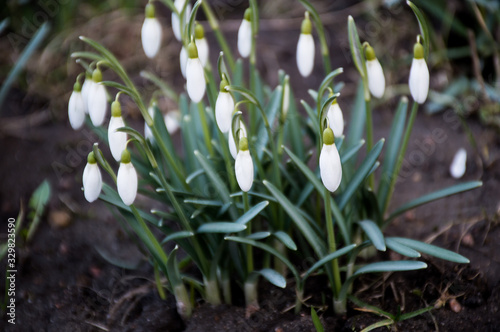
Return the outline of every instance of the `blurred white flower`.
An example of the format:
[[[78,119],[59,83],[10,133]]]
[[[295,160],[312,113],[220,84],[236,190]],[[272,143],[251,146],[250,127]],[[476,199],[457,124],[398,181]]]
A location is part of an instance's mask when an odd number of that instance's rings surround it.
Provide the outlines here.
[[[239,186],[242,191],[247,192],[251,189],[253,183],[254,177],[254,170],[253,161],[251,157],[250,153],[248,149],[248,142],[246,137],[241,137],[239,144],[239,150],[236,157],[235,164],[235,173],[237,181]]]
[[[146,16],[142,27],[141,34],[142,45],[145,53],[148,58],[154,58],[157,54],[159,50],[161,45],[162,33],[162,28],[160,23],[155,16],[155,12],[154,5],[148,3],[145,10]]]
[[[205,81],[204,70],[198,55],[197,49],[195,43],[191,42],[188,46],[188,58],[186,66],[186,80],[187,90],[188,94],[192,101],[197,103],[201,101],[205,93],[206,85]]]
[[[120,161],[122,153],[126,148],[127,140],[127,134],[116,130],[120,128],[125,127],[121,112],[121,106],[118,101],[114,101],[111,107],[112,111],[112,115],[109,123],[108,130],[108,140],[111,153],[113,157],[116,161]]]
[[[464,148],[460,148],[456,153],[450,166],[450,173],[454,179],[460,179],[465,173],[466,169],[467,153],[465,149]]]
[[[338,151],[334,142],[334,137],[333,132],[331,128],[327,128],[324,132],[323,137],[323,146],[320,153],[319,163],[321,179],[326,188],[331,192],[337,191],[342,179],[342,167],[340,157]]]
[[[88,156],[88,161],[84,169],[82,179],[83,186],[85,199],[89,202],[94,202],[98,198],[102,188],[102,178],[101,173],[94,156],[94,152],[90,152]]]
[[[118,170],[117,177],[117,189],[118,193],[124,204],[128,206],[132,204],[135,200],[137,193],[138,183],[138,179],[136,170],[131,162],[130,153],[125,149],[122,154],[121,158],[121,162]]]
[[[416,43],[414,47],[414,56],[411,67],[410,71],[409,80],[409,88],[412,96],[415,101],[420,104],[424,103],[427,97],[429,89],[429,71],[426,63],[424,57],[424,48],[420,43]]]
[[[314,40],[312,34],[312,24],[310,20],[307,11],[305,17],[302,23],[300,36],[297,45],[296,59],[298,68],[300,73],[304,78],[310,75],[313,69],[314,64],[315,50]]]
[[[335,137],[340,137],[343,135],[344,125],[343,113],[338,104],[336,99],[335,99],[330,106],[327,113],[327,117],[329,122],[330,127],[333,131]]]
[[[250,55],[251,50],[252,38],[251,17],[252,13],[250,8],[247,8],[244,14],[244,19],[243,19],[238,31],[238,40],[237,44],[239,53],[240,53],[241,57],[246,58]]]
[[[205,67],[208,61],[209,57],[209,46],[204,34],[204,30],[202,25],[197,22],[196,21],[195,30],[195,43],[197,47],[198,51],[199,58],[203,66],[204,67]]]
[[[179,41],[181,41],[181,23],[178,16],[173,12],[172,13],[171,20],[172,28],[175,38]],[[185,13],[183,21],[184,29],[188,22],[190,16],[191,10],[191,5],[188,3],[186,7]],[[175,0],[174,4],[178,12],[181,13],[183,7],[186,2],[186,0]]]
[[[88,102],[89,112],[90,118],[94,126],[98,127],[102,125],[104,121],[106,113],[107,107],[107,99],[106,90],[103,84],[99,84],[102,80],[102,74],[100,70],[96,68],[93,73],[92,78],[93,82],[88,93]]]
[[[235,104],[233,98],[229,92],[224,89],[228,84],[226,80],[222,80],[220,84],[220,91],[217,98],[216,102],[215,111],[215,115],[217,124],[221,132],[225,133],[230,131],[231,127],[232,115],[234,110]]]
[[[145,121],[144,128],[144,135],[145,139],[150,140],[151,143],[155,142],[154,141],[154,137],[152,132],[150,128],[146,122]],[[148,109],[148,112],[149,114],[152,118],[154,121],[155,114],[154,107],[153,103]]]
[[[180,125],[180,112],[178,111],[170,111],[164,115],[164,119],[166,128],[169,133],[169,134],[173,134],[179,129]]]
[[[375,55],[375,53],[372,47],[368,45],[366,49],[366,66],[367,70],[368,82],[369,89],[372,95],[377,98],[381,98],[383,96],[385,89],[385,79],[382,67]]]
[[[75,130],[81,128],[84,122],[85,118],[85,106],[81,90],[81,86],[79,82],[76,82],[68,103],[68,116],[71,127]]]
[[[181,72],[184,78],[186,78],[186,68],[188,57],[187,52],[184,46],[181,48],[180,57],[180,64]]]

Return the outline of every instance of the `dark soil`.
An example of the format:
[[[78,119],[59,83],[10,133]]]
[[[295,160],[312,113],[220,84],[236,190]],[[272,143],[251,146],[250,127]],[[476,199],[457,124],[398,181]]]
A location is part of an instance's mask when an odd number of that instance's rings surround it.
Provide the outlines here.
[[[288,288],[282,290],[262,282],[260,286],[260,310],[245,319],[245,307],[222,305],[216,307],[199,302],[190,320],[184,323],[177,313],[172,295],[162,301],[155,288],[152,269],[103,203],[87,204],[81,192],[81,178],[86,156],[96,138],[89,130],[75,132],[71,130],[64,115],[64,104],[69,96],[69,88],[58,96],[65,101],[53,109],[57,102],[13,89],[2,113],[4,123],[18,119],[25,124],[19,131],[3,130],[0,134],[1,169],[0,194],[0,234],[6,234],[7,220],[18,215],[20,200],[25,206],[34,189],[46,178],[51,182],[52,194],[47,210],[32,242],[27,244],[18,243],[16,255],[16,325],[8,324],[5,314],[0,321],[0,331],[300,331],[314,331],[309,309],[305,306],[299,314],[294,313],[295,294],[292,279],[288,280]],[[392,207],[424,194],[455,183],[448,172],[449,163],[458,148],[464,146],[468,151],[467,172],[463,180],[483,180],[482,188],[421,207],[395,220],[386,232],[391,235],[405,236],[433,243],[458,252],[470,259],[470,265],[455,265],[432,259],[428,260],[429,269],[415,272],[365,276],[354,283],[354,293],[362,301],[380,307],[391,314],[406,313],[429,306],[436,306],[432,311],[394,325],[393,329],[400,331],[497,331],[500,324],[500,227],[498,221],[500,174],[500,141],[496,132],[483,126],[473,116],[466,121],[477,143],[476,149],[470,145],[457,117],[447,112],[431,117],[420,112],[417,118],[402,175],[399,179]],[[319,277],[310,280],[305,296],[312,296],[308,303],[317,307],[326,331],[358,331],[384,318],[368,312],[362,312],[351,302],[346,317],[336,317],[327,307],[331,302],[325,281]],[[293,46],[298,31],[288,32],[290,38],[276,38],[270,31],[283,25],[279,22],[263,20],[263,29],[270,28],[262,36],[263,68],[269,81],[274,84],[277,78],[275,60],[284,59],[283,69],[295,74]],[[387,136],[394,108],[391,103],[374,109],[375,137]],[[301,86],[317,86],[322,73],[319,69],[312,78],[302,81],[293,75],[291,81],[300,98],[308,97]],[[154,64],[164,79],[175,81],[174,60]],[[348,83],[356,77],[342,52],[333,53],[335,66],[347,66],[345,79]],[[32,124],[21,121],[38,112],[47,112],[46,119]],[[334,36],[345,36],[345,26],[332,23],[327,28]],[[136,69],[142,58],[127,59],[128,68]],[[133,269],[117,268],[102,257],[111,257],[122,265]],[[134,19],[129,29],[139,29],[141,19]],[[345,88],[345,100],[352,98],[353,88]],[[178,50],[166,45],[171,60]],[[397,83],[400,78],[396,73],[390,80]],[[233,21],[226,28],[234,33]],[[0,298],[4,293],[4,285],[1,281]],[[345,40],[338,37],[340,46]],[[323,300],[320,293],[328,294]],[[389,259],[398,257],[387,254]]]

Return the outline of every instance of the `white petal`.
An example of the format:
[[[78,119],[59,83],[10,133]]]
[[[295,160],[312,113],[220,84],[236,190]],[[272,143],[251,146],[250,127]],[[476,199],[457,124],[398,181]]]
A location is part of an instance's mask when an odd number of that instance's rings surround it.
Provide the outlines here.
[[[382,67],[378,59],[373,59],[375,60],[370,60],[366,62],[367,69],[368,81],[369,89],[372,95],[377,98],[381,98],[383,96],[385,89],[385,79]]]
[[[342,112],[338,104],[339,103],[337,103],[330,105],[327,115],[329,121],[330,127],[333,131],[335,137],[340,137],[343,135],[344,125],[344,121]]]
[[[144,136],[145,138],[150,140],[150,142],[154,142],[154,137],[150,128],[145,121],[144,128]],[[154,113],[155,115],[154,109],[153,107],[149,107],[148,110],[149,115],[151,116],[154,121]]]
[[[460,148],[456,153],[450,166],[450,172],[453,178],[458,179],[462,177],[465,174],[466,168],[467,153],[465,149],[464,148]]]
[[[111,153],[113,157],[116,161],[120,161],[122,152],[125,150],[127,141],[127,133],[117,131],[117,129],[125,126],[124,122],[122,117],[116,117],[112,116],[109,123],[108,130],[108,139]]]
[[[189,96],[193,102],[200,102],[205,94],[205,90],[206,86],[203,67],[199,58],[189,58],[187,62],[186,69],[187,91]]]
[[[84,192],[85,199],[89,202],[93,202],[98,198],[102,188],[102,178],[100,170],[96,163],[92,164],[87,163],[84,169],[82,180],[83,184]]]
[[[102,85],[94,82],[89,93],[88,100],[89,110],[89,114],[91,119],[94,126],[100,126],[103,124],[106,113],[107,107],[107,99],[105,87]]]
[[[73,91],[70,97],[68,105],[68,115],[69,121],[73,129],[77,130],[83,125],[85,118],[85,107],[82,94],[81,92]]]
[[[307,77],[311,74],[314,64],[315,49],[314,40],[311,34],[300,34],[299,40],[297,46],[297,51],[296,55],[297,65],[300,73],[303,77]]]
[[[206,38],[203,38],[199,39],[195,39],[195,43],[197,47],[198,51],[198,55],[203,67],[205,67],[207,63],[209,55],[209,47]]]
[[[252,36],[251,27],[251,22],[244,19],[243,19],[238,31],[238,50],[240,54],[243,58],[247,58],[250,54],[251,48],[251,40]]]
[[[82,87],[81,91],[83,100],[85,113],[87,114],[89,113],[88,106],[88,97],[90,89],[93,84],[93,80],[92,79],[88,79],[86,78],[82,86]]]
[[[179,17],[174,13],[172,13],[172,20],[171,18],[172,27],[174,34],[175,38],[179,41],[181,41],[181,30]],[[180,12],[181,12],[183,7],[186,0],[175,0],[174,4],[179,13]],[[184,25],[186,25],[188,22],[191,10],[191,6],[192,5],[188,4],[185,11]]]
[[[232,131],[231,130],[228,134],[228,144],[230,152],[234,160],[237,156],[237,149],[232,133]],[[240,120],[240,129],[239,134],[240,138],[242,137],[246,137],[247,135],[246,130],[244,125]]]
[[[182,47],[180,54],[180,64],[181,72],[184,78],[186,77],[186,68],[188,57],[185,47]]]
[[[235,106],[233,98],[229,92],[219,92],[219,94],[216,101],[215,112],[216,121],[219,128],[223,133],[230,131],[232,118],[232,114]]]
[[[342,176],[342,169],[341,164],[340,157],[335,144],[327,145],[324,144],[321,151],[319,161],[321,179],[326,188],[331,192],[333,192],[337,190],[341,182]]]
[[[179,121],[180,117],[180,113],[177,111],[172,111],[165,114],[164,118],[165,124],[167,131],[171,134],[173,134],[179,129],[180,125]]]
[[[138,182],[137,174],[135,169],[132,163],[121,163],[117,175],[117,189],[118,193],[124,204],[129,205],[133,204],[137,194]]]
[[[412,62],[409,79],[409,88],[413,98],[417,103],[422,104],[424,103],[427,97],[429,89],[429,73],[428,68],[424,59],[416,59],[414,58]]]
[[[145,54],[150,58],[154,58],[157,54],[160,48],[162,36],[162,30],[160,22],[155,18],[146,18],[143,24],[141,32],[142,43]]]
[[[251,189],[253,182],[254,176],[254,172],[253,161],[250,154],[249,150],[244,151],[240,150],[237,155],[235,163],[235,173],[237,181],[239,186],[242,191],[247,192]]]

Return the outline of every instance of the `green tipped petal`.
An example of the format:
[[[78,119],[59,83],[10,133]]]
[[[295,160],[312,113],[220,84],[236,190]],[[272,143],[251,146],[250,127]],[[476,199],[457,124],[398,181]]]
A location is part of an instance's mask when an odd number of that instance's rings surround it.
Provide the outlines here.
[[[194,42],[192,40],[188,45],[187,50],[188,56],[191,60],[192,59],[198,58],[198,51],[196,46]]]
[[[126,164],[131,162],[131,157],[130,153],[126,148],[122,153],[121,158],[121,162],[122,164]]]
[[[121,117],[122,114],[121,105],[119,101],[115,100],[112,104],[111,107],[111,111],[112,117]]]
[[[419,43],[415,43],[414,48],[414,58],[417,59],[423,59],[424,57],[424,52],[425,54],[424,47]]]
[[[323,133],[323,143],[327,145],[331,145],[334,144],[334,134],[332,129],[330,128],[326,128]]]

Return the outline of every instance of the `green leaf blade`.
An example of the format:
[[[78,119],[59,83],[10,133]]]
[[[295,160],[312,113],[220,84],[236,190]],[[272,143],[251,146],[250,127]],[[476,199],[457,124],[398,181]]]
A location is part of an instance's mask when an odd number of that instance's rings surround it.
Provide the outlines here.
[[[459,254],[446,249],[441,248],[437,246],[425,243],[420,241],[404,238],[396,237],[391,238],[397,242],[403,245],[420,252],[439,258],[452,262],[466,264],[470,263],[470,260],[463,256]]]
[[[377,224],[370,220],[364,220],[359,222],[359,224],[365,233],[377,250],[382,251],[386,251],[386,247],[384,237],[381,230],[380,229]]]

